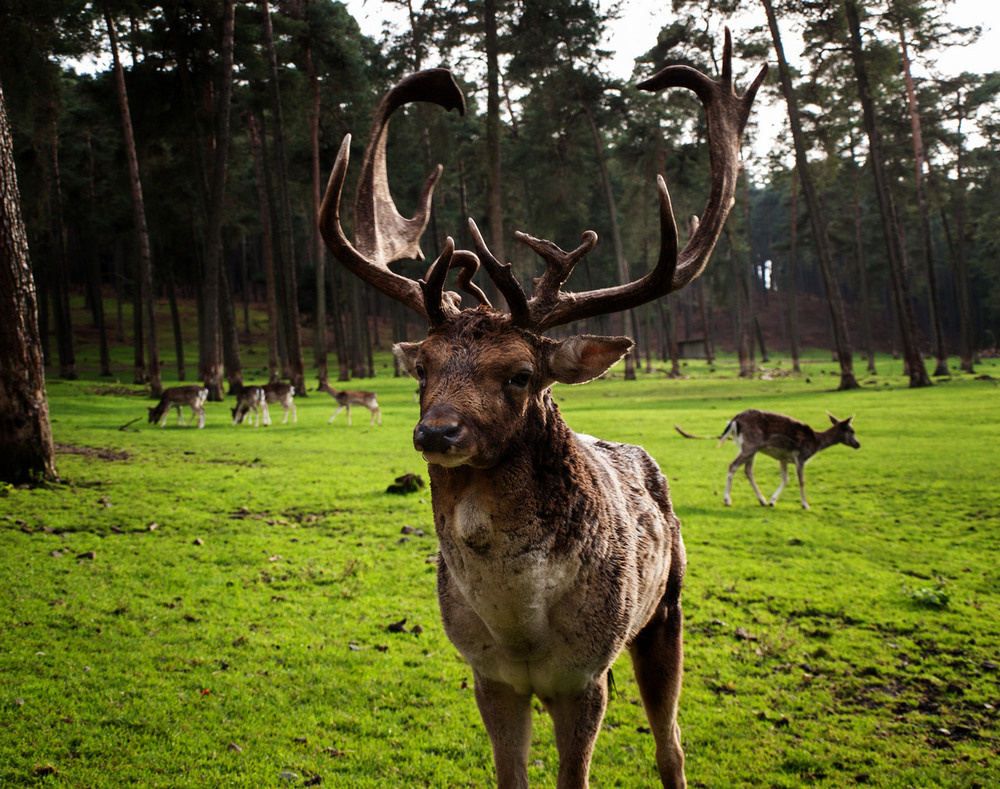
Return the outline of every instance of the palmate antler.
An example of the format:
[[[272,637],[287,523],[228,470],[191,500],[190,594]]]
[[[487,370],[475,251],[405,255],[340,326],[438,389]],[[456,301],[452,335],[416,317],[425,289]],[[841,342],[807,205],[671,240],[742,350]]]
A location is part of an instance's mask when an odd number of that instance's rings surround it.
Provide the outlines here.
[[[664,178],[657,176],[661,246],[656,268],[635,282],[581,293],[563,292],[562,287],[578,262],[596,246],[597,234],[587,230],[580,246],[568,253],[553,243],[519,232],[514,235],[547,263],[530,299],[512,274],[510,264],[501,263],[490,252],[473,220],[469,222],[478,255],[456,250],[450,237],[441,255],[430,267],[425,280],[417,282],[389,271],[388,264],[401,258],[422,258],[417,241],[427,222],[431,194],[443,168],[439,165],[426,181],[415,217],[409,221],[398,214],[389,194],[385,163],[385,132],[392,111],[410,101],[424,100],[464,111],[464,100],[450,73],[442,69],[420,72],[399,83],[387,95],[377,111],[366,149],[355,211],[356,247],[346,240],[339,222],[339,200],[347,165],[350,136],[342,144],[320,212],[320,228],[330,249],[347,268],[380,291],[428,318],[432,328],[460,309],[458,295],[443,291],[448,269],[462,267],[459,284],[484,305],[490,302],[470,281],[480,262],[507,301],[514,324],[538,332],[578,320],[633,308],[684,287],[702,272],[717,241],[733,203],[739,167],[739,144],[756,93],[768,71],[765,63],[742,98],[736,94],[732,80],[732,45],[730,31],[726,28],[722,77],[716,82],[695,69],[681,65],[669,66],[638,85],[641,90],[659,91],[669,87],[685,87],[695,92],[706,109],[711,174],[710,194],[696,231],[679,254],[677,230]]]

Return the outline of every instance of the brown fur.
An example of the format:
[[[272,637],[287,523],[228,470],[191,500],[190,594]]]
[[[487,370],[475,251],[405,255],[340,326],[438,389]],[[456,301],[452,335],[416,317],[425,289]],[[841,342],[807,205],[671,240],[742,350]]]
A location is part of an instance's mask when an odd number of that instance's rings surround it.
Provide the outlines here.
[[[765,506],[774,505],[788,481],[787,467],[789,462],[795,465],[799,482],[802,508],[809,509],[804,484],[804,467],[806,462],[818,452],[836,444],[842,444],[856,449],[860,447],[851,424],[853,416],[841,421],[828,414],[833,426],[824,431],[816,431],[808,425],[788,416],[766,411],[751,409],[742,412],[733,417],[720,437],[720,445],[731,436],[739,448],[739,454],[729,467],[724,498],[725,505],[731,505],[730,491],[733,477],[741,465],[745,465],[745,473],[760,503]],[[758,451],[778,460],[781,466],[782,482],[769,501],[765,499],[756,482],[753,472],[753,460]]]
[[[423,343],[404,343],[395,347],[402,366],[420,381],[421,419],[414,432],[414,444],[428,459],[435,524],[439,542],[438,595],[446,632],[473,668],[480,712],[492,742],[500,787],[525,786],[533,694],[539,698],[552,715],[560,757],[559,787],[586,787],[592,751],[607,704],[607,674],[612,663],[624,649],[629,648],[657,747],[657,760],[664,786],[684,786],[683,761],[676,716],[682,669],[680,592],[686,559],[678,521],[672,510],[667,482],[650,456],[639,447],[607,442],[574,433],[564,421],[549,389],[554,381],[582,383],[601,374],[632,345],[623,338],[583,337],[557,342],[514,327],[507,316],[482,307],[460,313],[435,329]]]
[[[297,423],[297,411],[294,401],[295,390],[293,385],[283,382],[267,383],[263,387],[266,404],[280,403],[284,410],[284,417],[281,424],[287,423],[289,410],[291,410],[293,417],[293,423]],[[269,413],[267,423],[270,424]]]
[[[327,423],[332,423],[341,410],[347,409],[347,424],[351,425],[350,409],[352,405],[358,405],[367,408],[371,413],[370,427],[377,420],[381,426],[381,412],[377,399],[376,393],[368,391],[336,390],[327,384],[318,388],[325,391],[337,401],[338,407]]]
[[[233,427],[242,423],[252,410],[252,414],[246,422],[252,427],[256,416],[256,426],[260,426],[262,419],[265,425],[270,425],[270,419],[266,401],[265,391],[263,387],[255,385],[245,385],[238,393],[236,406],[230,409],[233,416]]]
[[[183,406],[189,406],[192,411],[192,418],[197,415],[199,419],[198,427],[203,428],[205,421],[205,415],[204,404],[207,400],[208,390],[201,385],[185,385],[187,386],[172,387],[164,390],[157,405],[148,409],[148,418],[149,424],[159,422],[161,427],[165,425],[167,416],[171,407],[177,408],[178,424],[184,425],[182,410]]]

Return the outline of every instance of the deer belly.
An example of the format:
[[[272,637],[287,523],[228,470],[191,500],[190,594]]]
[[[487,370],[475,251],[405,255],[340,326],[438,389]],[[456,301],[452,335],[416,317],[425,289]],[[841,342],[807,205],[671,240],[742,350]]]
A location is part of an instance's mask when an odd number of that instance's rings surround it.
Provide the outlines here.
[[[771,447],[765,447],[760,450],[760,452],[781,462],[788,463],[795,463],[795,453],[791,451],[779,448]]]

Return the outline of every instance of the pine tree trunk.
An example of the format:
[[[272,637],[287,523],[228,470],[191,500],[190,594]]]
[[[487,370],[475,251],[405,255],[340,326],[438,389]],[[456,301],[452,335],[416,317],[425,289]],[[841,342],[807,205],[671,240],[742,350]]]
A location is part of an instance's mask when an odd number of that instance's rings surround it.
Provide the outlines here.
[[[855,0],[845,0],[844,4],[850,33],[850,52],[854,67],[863,113],[864,122],[869,141],[871,167],[875,183],[885,243],[905,365],[908,371],[911,388],[930,386],[931,382],[918,347],[908,289],[897,236],[897,226],[889,192],[882,153],[881,138],[877,123],[867,70],[864,60],[858,8]]]
[[[311,222],[315,277],[316,309],[313,349],[319,390],[325,389],[329,384],[327,352],[327,302],[325,245],[318,230],[318,221]],[[309,118],[310,126],[313,216],[318,218],[321,201],[320,157],[319,148],[319,126],[321,102],[319,81],[313,66],[310,41],[307,37],[305,44],[305,60],[307,76],[311,88],[312,100]]]
[[[808,213],[821,274],[823,279],[834,344],[841,371],[839,390],[859,389],[853,370],[853,359],[841,295],[833,270],[833,261],[827,225],[811,178],[797,99],[792,86],[790,72],[781,42],[780,33],[771,0],[762,0],[774,44],[783,94],[786,101],[795,152],[796,164]]]
[[[270,383],[277,383],[281,377],[281,368],[278,341],[278,315],[274,260],[274,248],[268,196],[266,169],[263,150],[263,137],[260,122],[256,114],[250,113],[247,118],[247,123],[255,172],[262,238],[261,243],[265,266],[266,300],[267,316],[268,378]]]
[[[910,118],[914,152],[916,193],[921,227],[921,241],[927,278],[928,300],[932,338],[936,363],[934,376],[948,376],[947,357],[942,326],[936,280],[930,220],[925,181],[925,156],[922,132],[904,27],[900,23],[899,34],[904,72],[904,81]]]
[[[56,333],[59,368],[59,377],[65,380],[77,380],[69,299],[69,292],[64,229],[58,147],[58,130],[54,118],[51,125],[51,153],[48,189],[49,195],[49,236],[51,282],[52,312]]]
[[[152,397],[157,398],[163,393],[155,316],[151,253],[138,161],[123,70],[118,51],[117,36],[108,4],[104,3],[104,13],[112,56],[114,75],[122,120],[133,205],[133,215],[137,254],[138,313],[136,319],[137,326],[141,325],[146,342],[148,369],[148,379]],[[136,350],[136,378],[140,376],[139,370],[141,354]],[[138,332],[135,343],[140,344]]]
[[[269,4],[268,0],[261,0],[264,34],[269,67],[268,85],[273,113],[274,161],[276,171],[280,221],[279,228],[281,273],[279,279],[279,295],[284,297],[281,307],[287,356],[288,375],[298,397],[307,397],[297,298],[297,279],[290,191],[287,166],[281,105],[279,91],[279,79]]]
[[[13,142],[2,89],[0,85],[0,312],[4,317],[0,322],[0,423],[0,480],[13,484],[58,481],[45,387],[43,359],[38,328],[37,299],[30,266],[28,244],[22,218],[13,155]]]

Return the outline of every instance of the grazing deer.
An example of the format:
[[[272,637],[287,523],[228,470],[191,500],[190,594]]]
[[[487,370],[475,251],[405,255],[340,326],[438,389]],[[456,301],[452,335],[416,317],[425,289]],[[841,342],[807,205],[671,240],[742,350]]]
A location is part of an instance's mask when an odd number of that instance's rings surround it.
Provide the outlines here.
[[[379,426],[381,423],[381,412],[377,399],[376,393],[368,391],[337,390],[326,384],[318,388],[325,391],[338,402],[338,407],[327,423],[332,424],[335,418],[345,408],[347,412],[347,424],[351,425],[350,409],[352,405],[366,407],[372,414],[369,426],[372,426],[377,418]]]
[[[270,419],[266,401],[264,387],[253,385],[245,385],[238,394],[236,406],[230,409],[233,416],[233,427],[241,423],[251,410],[252,414],[246,423],[251,426],[260,426],[262,415],[265,426],[270,424]],[[256,417],[256,425],[254,425],[254,417]]]
[[[294,386],[288,383],[280,382],[264,384],[263,388],[265,396],[265,400],[267,404],[280,403],[284,410],[284,417],[281,424],[286,424],[288,415],[290,409],[293,416],[293,423],[297,423],[297,410],[293,400],[295,393]],[[265,415],[266,419],[265,424],[270,425],[270,420],[269,413],[265,410]]]
[[[179,425],[187,425],[183,419],[182,408],[187,405],[192,411],[192,419],[196,414],[199,418],[198,429],[203,428],[205,423],[205,414],[204,405],[208,396],[208,390],[200,385],[186,385],[164,389],[160,400],[156,406],[148,408],[149,413],[148,422],[153,423],[159,422],[161,427],[165,426],[167,415],[171,407],[176,407]]]
[[[658,177],[661,249],[656,269],[635,282],[586,293],[562,293],[561,287],[576,264],[596,245],[597,234],[588,230],[580,247],[567,253],[552,243],[520,233],[515,236],[547,262],[530,300],[507,265],[493,258],[474,222],[468,221],[478,254],[455,250],[452,238],[419,283],[389,270],[390,261],[421,256],[419,245],[440,167],[427,178],[414,219],[400,216],[389,193],[385,160],[385,129],[394,110],[413,100],[464,110],[464,99],[450,73],[442,68],[420,72],[395,85],[378,108],[364,156],[355,207],[355,243],[349,242],[340,224],[339,203],[349,155],[350,135],[342,143],[320,212],[320,228],[331,251],[352,273],[429,320],[429,334],[423,341],[393,347],[401,366],[419,382],[420,414],[412,442],[428,463],[438,544],[438,595],[445,631],[472,668],[477,704],[492,744],[499,787],[526,787],[534,694],[552,715],[559,758],[558,787],[587,787],[591,757],[606,709],[610,666],[622,651],[629,650],[654,739],[659,773],[664,787],[685,787],[684,758],[676,717],[682,674],[682,616],[680,596],[686,561],[679,520],[673,512],[667,482],[652,458],[640,447],[608,442],[573,432],[564,421],[550,391],[553,383],[582,384],[603,374],[633,347],[630,338],[580,335],[557,341],[541,335],[548,328],[631,308],[684,287],[704,269],[734,199],[740,138],[766,65],[743,98],[732,88],[731,41],[727,30],[722,78],[717,82],[686,66],[667,67],[638,87],[652,92],[679,85],[695,91],[706,108],[712,172],[710,194],[699,228],[678,255],[677,232],[664,181]],[[471,279],[481,260],[511,312],[498,312]],[[459,268],[458,285],[480,303],[462,310],[459,294],[443,290],[448,269]]]
[[[773,412],[752,409],[741,412],[732,418],[718,440],[720,446],[731,437],[736,444],[740,454],[729,466],[724,498],[725,505],[731,506],[731,487],[734,475],[741,465],[761,505],[774,506],[788,481],[788,463],[794,463],[797,472],[802,507],[808,510],[804,481],[804,465],[818,452],[838,443],[857,449],[861,447],[852,425],[853,416],[841,421],[826,412],[833,426],[824,431],[817,431],[794,418]],[[753,473],[754,457],[759,452],[777,459],[780,464],[782,480],[768,502],[760,491]],[[687,433],[675,424],[675,429],[686,438],[703,438]]]

